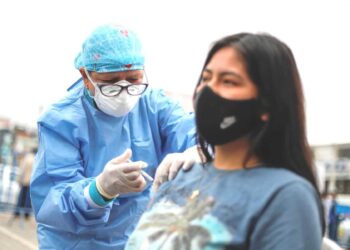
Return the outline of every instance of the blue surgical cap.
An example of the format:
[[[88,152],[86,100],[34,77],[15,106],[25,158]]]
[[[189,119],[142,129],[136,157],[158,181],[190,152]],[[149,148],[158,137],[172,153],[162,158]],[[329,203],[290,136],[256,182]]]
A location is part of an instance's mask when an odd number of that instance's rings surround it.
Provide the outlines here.
[[[78,70],[83,67],[90,71],[103,72],[113,72],[144,69],[144,57],[142,52],[140,40],[134,32],[124,27],[115,25],[105,25],[97,28],[91,34],[85,41],[82,46],[82,50],[75,59],[75,66]]]

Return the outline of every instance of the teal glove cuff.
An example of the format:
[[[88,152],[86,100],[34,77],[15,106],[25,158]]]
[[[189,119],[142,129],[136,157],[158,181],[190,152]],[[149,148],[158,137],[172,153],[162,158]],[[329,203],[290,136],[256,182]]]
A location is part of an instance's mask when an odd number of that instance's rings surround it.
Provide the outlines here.
[[[89,193],[91,200],[99,206],[105,207],[103,206],[105,206],[113,200],[114,199],[106,199],[99,193],[97,188],[96,185],[96,180],[93,180],[90,184],[89,189]]]

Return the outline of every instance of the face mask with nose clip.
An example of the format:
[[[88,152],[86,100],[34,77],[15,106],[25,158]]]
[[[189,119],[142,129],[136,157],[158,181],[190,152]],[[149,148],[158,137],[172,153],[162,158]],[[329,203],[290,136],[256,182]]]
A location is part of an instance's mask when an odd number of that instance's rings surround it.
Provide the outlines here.
[[[103,112],[109,115],[116,117],[120,117],[124,116],[130,112],[134,108],[141,96],[141,95],[129,95],[126,89],[122,89],[120,93],[115,96],[107,96],[102,93],[96,82],[94,82],[86,69],[84,69],[87,77],[93,85],[95,89],[95,93],[93,97],[96,104],[99,109]],[[114,84],[116,85],[125,86],[132,84],[125,80],[122,80]]]

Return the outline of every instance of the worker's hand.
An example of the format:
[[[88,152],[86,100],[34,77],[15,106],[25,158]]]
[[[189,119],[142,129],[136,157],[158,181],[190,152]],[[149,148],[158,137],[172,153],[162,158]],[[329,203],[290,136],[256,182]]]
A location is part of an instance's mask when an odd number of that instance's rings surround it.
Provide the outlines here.
[[[130,158],[132,154],[131,150],[127,149],[123,154],[113,159],[107,163],[102,173],[98,175],[96,181],[97,187],[100,193],[107,198],[112,198],[120,194],[124,194],[132,192],[142,192],[146,185],[146,182],[144,178],[141,174],[141,169],[144,167],[145,163],[141,161],[134,162],[130,162]]]
[[[153,183],[152,190],[154,192],[156,192],[161,184],[167,181],[175,178],[178,172],[181,167],[185,170],[192,168],[193,164],[201,161],[200,157],[198,153],[197,146],[195,146],[188,149],[182,153],[176,153],[168,154],[163,160],[158,167],[155,175],[155,179]]]

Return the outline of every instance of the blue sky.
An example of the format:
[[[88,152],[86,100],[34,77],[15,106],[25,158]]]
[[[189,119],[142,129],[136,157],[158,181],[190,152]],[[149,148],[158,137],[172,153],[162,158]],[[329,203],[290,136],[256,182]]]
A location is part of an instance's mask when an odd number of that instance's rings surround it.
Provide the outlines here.
[[[350,56],[349,15],[350,3],[346,0],[318,1],[268,0],[264,1],[254,0],[237,1],[231,0],[201,1],[191,1],[181,0],[173,1],[149,0],[145,1],[95,0],[54,1],[34,0],[13,0],[0,2],[0,28],[1,32],[0,53],[1,79],[0,116],[29,125],[34,126],[39,113],[39,107],[45,107],[63,96],[66,90],[79,76],[73,65],[74,59],[87,35],[98,25],[106,23],[116,23],[128,26],[136,31],[142,39],[146,60],[147,77],[152,85],[183,94],[191,94],[211,42],[225,35],[244,31],[253,32],[267,32],[278,37],[290,46],[295,56],[303,80],[307,110],[308,134],[311,144],[317,144],[350,142],[350,117],[349,113],[350,101],[349,60]]]

